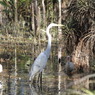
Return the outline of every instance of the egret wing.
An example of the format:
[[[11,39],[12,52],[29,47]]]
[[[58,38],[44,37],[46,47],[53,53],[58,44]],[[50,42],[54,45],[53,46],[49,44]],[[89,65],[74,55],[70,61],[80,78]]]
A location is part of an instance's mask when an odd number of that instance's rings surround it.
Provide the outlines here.
[[[44,67],[46,64],[48,58],[47,57],[44,53],[44,52],[40,53],[39,55],[34,62],[33,65],[36,65],[40,67]]]
[[[36,59],[33,64],[30,72],[31,76],[34,75],[40,71],[41,72],[44,68],[46,65],[48,57],[47,59],[47,57],[44,53],[43,51],[42,53],[40,53],[38,57]]]

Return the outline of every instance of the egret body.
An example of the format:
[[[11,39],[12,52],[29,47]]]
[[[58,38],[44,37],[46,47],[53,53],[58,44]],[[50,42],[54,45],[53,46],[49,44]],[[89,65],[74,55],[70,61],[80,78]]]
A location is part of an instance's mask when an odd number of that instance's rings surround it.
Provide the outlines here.
[[[46,32],[48,38],[48,42],[47,47],[45,51],[41,52],[35,60],[33,64],[32,65],[31,69],[29,73],[29,81],[33,80],[34,76],[38,73],[41,73],[45,67],[50,54],[51,48],[51,34],[49,32],[50,28],[52,28],[54,26],[62,26],[64,25],[52,23],[47,27]]]

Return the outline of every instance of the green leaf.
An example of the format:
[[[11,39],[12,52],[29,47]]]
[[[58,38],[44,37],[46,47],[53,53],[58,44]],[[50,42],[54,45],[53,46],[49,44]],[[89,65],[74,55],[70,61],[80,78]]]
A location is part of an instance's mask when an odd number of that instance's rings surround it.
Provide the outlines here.
[[[4,12],[8,13],[12,11],[4,9],[3,12]]]
[[[9,6],[5,3],[7,2],[1,1],[0,0],[0,4],[6,7]]]

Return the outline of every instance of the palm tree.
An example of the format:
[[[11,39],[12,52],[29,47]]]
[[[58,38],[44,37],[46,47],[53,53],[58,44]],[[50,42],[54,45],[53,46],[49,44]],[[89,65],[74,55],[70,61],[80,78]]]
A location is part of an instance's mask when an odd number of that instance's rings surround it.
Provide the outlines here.
[[[89,67],[89,62],[91,57],[95,56],[94,54],[95,50],[94,45],[95,47],[95,30],[94,32],[95,28],[95,1],[93,0],[72,0],[72,1],[69,7],[68,6],[68,11],[67,24],[69,29],[71,29],[73,30],[69,32],[68,35],[70,35],[74,34],[75,38],[75,40],[74,41],[76,46],[75,47],[73,51],[72,50],[73,56],[75,58],[73,58],[75,62],[73,63],[75,63],[79,66],[81,65],[85,67],[85,68]],[[71,40],[73,40],[73,36],[72,39],[70,39],[70,37],[67,38]]]

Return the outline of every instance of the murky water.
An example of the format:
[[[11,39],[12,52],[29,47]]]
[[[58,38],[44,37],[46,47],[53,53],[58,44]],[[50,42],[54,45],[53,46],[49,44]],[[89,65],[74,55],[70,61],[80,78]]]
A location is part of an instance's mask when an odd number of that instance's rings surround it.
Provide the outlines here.
[[[15,65],[12,63],[6,63],[2,64],[4,69],[4,70],[0,75],[0,95],[81,95],[76,93],[79,93],[77,92],[81,93],[82,88],[91,89],[89,90],[94,90],[95,88],[94,84],[95,84],[95,83],[91,82],[91,80],[94,80],[94,78],[90,79],[88,78],[84,81],[76,85],[74,85],[74,82],[81,79],[81,76],[85,76],[82,74],[75,74],[71,77],[68,76],[61,70],[59,73],[58,69],[51,70],[52,66],[47,65],[47,66],[44,71],[43,73],[42,84],[38,85],[40,84],[33,84],[33,85],[28,82],[28,67],[26,67],[25,62],[23,64],[18,62],[17,65],[17,70],[15,70]],[[56,65],[56,68],[62,69],[63,67],[59,64],[60,65]],[[75,93],[77,94],[70,94],[71,92]],[[48,64],[52,64],[50,63],[48,62]]]
[[[33,85],[28,81],[29,77],[28,75],[29,73],[29,69],[28,62],[30,62],[26,55],[22,55],[24,56],[23,58],[18,56],[18,54],[14,54],[15,58],[13,57],[12,59],[8,60],[5,62],[1,63],[3,67],[3,71],[4,72],[0,73],[0,95],[82,95],[90,95],[85,92],[91,90],[91,94],[95,89],[95,75],[92,79],[92,77],[87,77],[83,79],[85,80],[81,79],[87,74],[74,74],[73,76],[69,76],[65,74],[63,70],[64,68],[65,67],[60,65],[62,64],[59,64],[56,56],[54,57],[52,52],[49,60],[48,61],[47,65],[42,75],[42,83],[39,85],[34,83]],[[33,57],[31,61],[33,64]],[[57,49],[53,50],[56,51],[56,50]],[[15,53],[15,50],[14,51]]]

